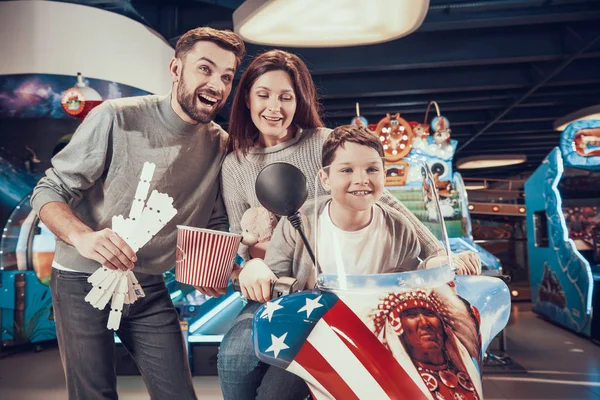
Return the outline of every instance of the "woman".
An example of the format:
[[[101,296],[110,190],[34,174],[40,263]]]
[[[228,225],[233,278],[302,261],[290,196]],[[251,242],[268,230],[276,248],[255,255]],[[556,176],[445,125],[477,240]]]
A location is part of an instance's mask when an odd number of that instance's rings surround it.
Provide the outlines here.
[[[256,57],[242,74],[232,105],[229,128],[230,152],[224,162],[222,170],[222,192],[232,232],[241,232],[240,221],[245,211],[252,207],[260,207],[254,187],[257,176],[266,165],[281,161],[293,164],[303,172],[307,179],[310,200],[314,197],[315,180],[321,166],[322,144],[332,130],[323,127],[315,87],[308,69],[303,61],[296,55],[280,50],[271,50]],[[261,303],[249,302],[222,341],[218,362],[219,375],[224,398],[237,400],[258,398],[273,399],[303,399],[309,394],[306,385],[297,377],[283,370],[260,363],[256,357],[250,340],[253,314]],[[420,258],[425,259],[443,252],[439,242],[407,208],[386,191],[381,201],[399,211],[413,223],[421,248]],[[266,244],[253,246],[249,249],[242,245],[239,254],[246,260],[255,257],[263,258]],[[319,196],[326,193],[320,189]]]
[[[325,128],[320,116],[315,87],[307,67],[298,56],[280,50],[272,50],[257,56],[247,68],[241,78],[232,105],[229,129],[231,153],[226,157],[222,170],[222,190],[232,232],[241,232],[240,221],[245,211],[252,207],[260,207],[254,187],[257,176],[264,166],[280,161],[290,162],[300,168],[308,179],[309,197],[314,197],[314,179],[320,167],[321,147],[330,130]],[[222,341],[218,362],[219,374],[223,395],[226,400],[261,399],[302,399],[308,396],[306,384],[298,377],[286,371],[261,363],[255,355],[250,338],[253,313],[262,303],[249,302]],[[249,249],[241,244],[239,253],[245,259],[264,256],[265,246],[260,244]]]
[[[222,170],[222,192],[232,232],[241,232],[240,222],[243,213],[251,207],[260,207],[254,188],[256,179],[262,168],[274,162],[288,162],[301,169],[307,179],[308,199],[314,198],[315,179],[321,166],[321,147],[331,130],[323,127],[315,87],[307,67],[298,56],[281,50],[271,50],[256,57],[244,72],[233,100],[229,125],[230,153],[226,158]],[[387,191],[381,201],[402,212],[415,226],[422,249],[421,258],[426,258],[439,252],[441,247],[438,241],[409,210]],[[248,249],[242,245],[239,254],[246,260],[264,256],[265,244]],[[326,194],[320,187],[318,195]]]

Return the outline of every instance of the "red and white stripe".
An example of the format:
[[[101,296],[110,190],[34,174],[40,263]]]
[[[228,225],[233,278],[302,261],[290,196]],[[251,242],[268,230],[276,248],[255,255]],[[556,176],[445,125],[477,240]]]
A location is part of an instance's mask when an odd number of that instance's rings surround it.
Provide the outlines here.
[[[176,280],[189,285],[219,288],[227,286],[232,269],[235,256],[242,236],[216,231],[179,228],[178,226],[176,260]]]
[[[342,301],[338,301],[317,324],[287,370],[301,377],[310,385],[313,396],[317,399],[404,399],[414,400],[430,398],[418,387],[410,376],[400,365],[393,356],[360,319]]]

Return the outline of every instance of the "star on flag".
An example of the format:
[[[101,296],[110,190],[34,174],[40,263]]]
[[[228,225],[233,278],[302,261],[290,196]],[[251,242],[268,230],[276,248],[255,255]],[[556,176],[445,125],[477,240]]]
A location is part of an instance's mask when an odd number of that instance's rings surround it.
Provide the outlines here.
[[[276,311],[283,308],[284,307],[279,304],[280,303],[282,299],[281,298],[275,301],[270,301],[266,303],[265,304],[265,308],[260,317],[261,318],[268,318],[269,322],[271,322],[272,317],[275,311]]]
[[[271,338],[272,342],[271,346],[266,349],[265,352],[272,352],[274,353],[274,357],[277,358],[281,350],[287,349],[290,347],[284,343],[286,337],[288,333],[289,332],[285,332],[282,336],[278,337],[272,334],[271,333]]]
[[[314,299],[310,299],[306,298],[306,303],[299,311],[298,309],[298,313],[305,311],[306,311],[307,315],[307,319],[310,315],[316,308],[319,308],[325,306],[318,301],[321,299],[322,295],[319,295],[318,297]]]

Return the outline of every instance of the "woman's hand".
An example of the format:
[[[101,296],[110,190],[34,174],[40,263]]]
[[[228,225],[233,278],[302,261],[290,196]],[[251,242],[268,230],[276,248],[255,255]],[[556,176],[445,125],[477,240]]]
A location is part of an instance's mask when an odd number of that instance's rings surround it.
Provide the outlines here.
[[[195,286],[195,289],[204,295],[214,297],[218,297],[228,292],[228,287],[220,288],[205,287]],[[233,279],[237,278],[241,270],[240,266],[238,264],[234,264],[232,272],[230,276],[232,280]]]
[[[266,254],[267,246],[268,248],[269,241],[265,241],[267,242],[258,242],[248,248],[249,254],[251,259],[253,259],[257,258],[264,259]]]
[[[278,279],[275,275],[262,259],[255,258],[247,262],[239,274],[239,282],[241,290],[243,296],[254,301],[265,302],[271,300],[271,285]]]

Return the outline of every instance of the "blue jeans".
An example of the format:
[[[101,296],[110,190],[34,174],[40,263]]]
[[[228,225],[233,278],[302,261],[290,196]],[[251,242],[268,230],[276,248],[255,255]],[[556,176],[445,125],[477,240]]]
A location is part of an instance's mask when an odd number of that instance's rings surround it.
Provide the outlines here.
[[[258,359],[253,348],[252,335],[252,320],[254,313],[262,304],[257,302],[249,301],[234,322],[233,326],[225,335],[221,344],[218,357],[218,371],[222,392],[225,400],[250,400],[259,399],[296,400],[305,399],[309,394],[308,387],[301,378],[285,370],[265,364]]]
[[[103,310],[98,310],[83,300],[92,287],[87,281],[89,274],[70,272],[52,269],[51,286],[60,355],[65,372],[67,387],[70,400],[118,399],[116,385],[114,332],[106,327],[110,311],[110,305]],[[142,375],[151,398],[156,400],[179,399],[196,399],[191,377],[187,353],[176,311],[171,300],[162,276],[136,274],[145,292],[145,297],[138,299],[133,305],[125,305],[118,335],[135,362]]]

